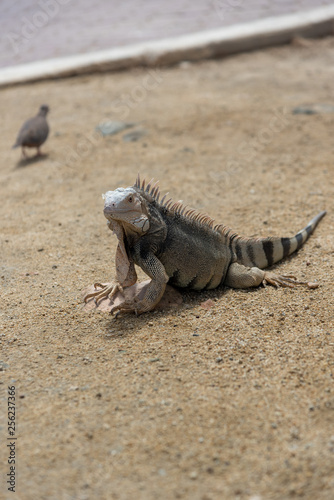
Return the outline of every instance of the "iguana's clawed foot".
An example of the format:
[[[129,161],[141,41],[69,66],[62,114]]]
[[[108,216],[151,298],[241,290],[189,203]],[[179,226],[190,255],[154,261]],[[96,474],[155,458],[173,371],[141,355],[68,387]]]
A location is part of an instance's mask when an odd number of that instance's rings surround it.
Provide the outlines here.
[[[302,281],[298,281],[295,276],[291,275],[287,275],[277,276],[269,272],[265,272],[265,275],[262,283],[265,287],[268,283],[269,284],[277,288],[281,286],[282,287],[286,287],[293,288],[298,285],[302,285],[306,286],[310,288],[317,288],[319,284],[315,283],[311,283]]]
[[[94,287],[95,289],[99,287],[100,289],[94,292],[87,294],[84,298],[84,302],[86,303],[88,299],[94,297],[95,304],[96,303],[100,300],[108,297],[110,300],[119,290],[123,295],[123,288],[119,283],[107,285],[104,285],[100,283],[94,283]]]
[[[113,307],[112,308],[110,312],[112,314],[116,312],[115,317],[117,317],[119,313],[123,311],[128,312],[133,312],[137,315],[148,311],[152,308],[146,305],[143,300],[141,300],[136,297],[134,299],[130,300],[126,300],[123,302]]]

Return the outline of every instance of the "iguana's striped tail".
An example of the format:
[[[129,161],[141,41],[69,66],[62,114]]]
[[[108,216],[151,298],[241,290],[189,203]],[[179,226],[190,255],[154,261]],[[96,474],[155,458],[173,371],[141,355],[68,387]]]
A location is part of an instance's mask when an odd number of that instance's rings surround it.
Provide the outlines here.
[[[277,237],[263,238],[256,239],[246,238],[236,235],[232,235],[231,247],[239,263],[249,267],[257,267],[261,269],[269,267],[298,250],[305,242],[313,232],[320,221],[326,213],[326,211],[322,211],[309,222],[305,228],[300,231],[293,237],[285,237],[281,238]]]

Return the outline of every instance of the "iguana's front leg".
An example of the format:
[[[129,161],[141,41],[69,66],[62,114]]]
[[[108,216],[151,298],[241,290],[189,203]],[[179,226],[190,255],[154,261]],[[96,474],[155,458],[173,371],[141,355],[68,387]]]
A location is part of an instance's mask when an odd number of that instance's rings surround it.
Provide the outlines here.
[[[137,276],[134,265],[133,260],[125,259],[118,245],[117,249],[115,261],[116,267],[116,282],[109,285],[104,285],[100,283],[94,283],[95,289],[100,288],[94,292],[87,294],[84,298],[84,302],[87,302],[90,298],[94,297],[95,302],[107,297],[110,299],[119,291],[124,294],[123,288],[133,286],[137,281]]]
[[[106,297],[111,299],[119,290],[123,295],[123,288],[134,285],[137,281],[137,277],[133,261],[127,255],[124,245],[123,231],[120,225],[112,221],[110,221],[108,225],[117,237],[119,242],[117,247],[115,259],[116,273],[116,283],[105,286],[100,283],[94,283],[94,287],[100,289],[88,294],[84,298],[84,302],[85,302],[94,296],[95,303]]]
[[[159,260],[153,253],[149,253],[144,259],[141,259],[140,266],[147,275],[152,279],[145,289],[144,295],[134,297],[132,300],[127,300],[111,309],[111,313],[118,311],[131,311],[140,314],[151,310],[158,304],[164,293],[169,278],[162,263]]]
[[[225,279],[224,284],[233,288],[246,288],[259,286],[261,284],[265,285],[269,284],[275,286],[289,287],[291,288],[297,285],[303,285],[310,286],[310,284],[306,282],[298,281],[291,275],[285,276],[287,275],[278,276],[270,272],[262,270],[256,267],[250,268],[238,263],[232,263],[229,268]]]

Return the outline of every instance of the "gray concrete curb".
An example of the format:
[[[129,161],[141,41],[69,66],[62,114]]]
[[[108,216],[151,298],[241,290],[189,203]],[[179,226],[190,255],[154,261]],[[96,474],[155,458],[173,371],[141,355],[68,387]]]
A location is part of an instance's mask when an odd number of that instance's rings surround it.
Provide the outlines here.
[[[225,56],[236,53],[290,42],[295,36],[318,37],[334,34],[334,5],[278,17],[272,17],[250,23],[246,23],[209,31],[167,39],[128,46],[122,48],[107,50],[79,55],[53,59],[0,69],[0,87],[10,85],[98,72],[115,71],[140,66],[148,67],[170,65],[185,60],[190,61]]]

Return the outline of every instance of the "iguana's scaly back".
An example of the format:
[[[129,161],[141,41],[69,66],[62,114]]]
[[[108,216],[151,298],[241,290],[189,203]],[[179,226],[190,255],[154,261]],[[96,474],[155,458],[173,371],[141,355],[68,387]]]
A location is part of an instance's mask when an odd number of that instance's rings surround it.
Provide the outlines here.
[[[316,216],[301,230],[294,237],[246,238],[232,231],[229,227],[222,224],[218,224],[210,216],[201,213],[194,209],[187,208],[182,201],[175,202],[170,198],[166,200],[168,192],[159,203],[160,193],[157,181],[153,186],[153,179],[145,186],[145,180],[141,183],[139,176],[138,176],[134,187],[140,190],[151,202],[155,201],[159,207],[171,216],[180,217],[188,219],[189,223],[201,226],[221,235],[222,239],[222,243],[230,247],[232,254],[232,261],[251,267],[257,267],[261,269],[271,266],[300,249],[319,223],[326,213],[326,211],[322,211]]]

